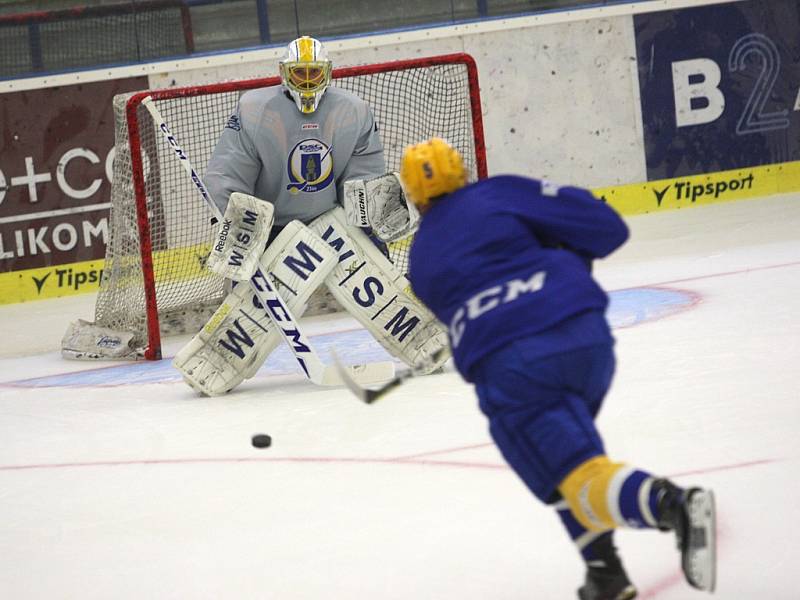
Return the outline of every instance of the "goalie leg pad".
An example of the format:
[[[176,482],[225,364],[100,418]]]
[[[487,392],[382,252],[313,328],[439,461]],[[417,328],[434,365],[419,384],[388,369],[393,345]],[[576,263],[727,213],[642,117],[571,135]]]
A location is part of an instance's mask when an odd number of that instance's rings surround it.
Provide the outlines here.
[[[430,372],[438,368],[449,358],[447,332],[431,312],[414,297],[408,281],[380,251],[360,229],[348,226],[343,208],[336,208],[320,216],[309,227],[338,252],[338,264],[325,281],[332,294],[341,305],[369,331],[388,352],[415,367],[423,366],[422,372]]]
[[[256,373],[267,357],[281,341],[282,337],[249,283],[240,283],[230,293],[202,330],[176,356],[173,363],[189,385],[204,395],[218,395],[226,393]],[[299,221],[291,221],[263,253],[260,262],[261,273],[268,273],[273,284],[295,316],[299,317],[313,291],[324,281],[337,262],[335,251],[326,243]]]

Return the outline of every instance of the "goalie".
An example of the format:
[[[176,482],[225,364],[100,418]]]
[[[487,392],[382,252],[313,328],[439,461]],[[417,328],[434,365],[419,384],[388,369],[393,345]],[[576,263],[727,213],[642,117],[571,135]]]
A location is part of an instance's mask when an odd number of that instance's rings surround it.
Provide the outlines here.
[[[435,370],[448,357],[446,332],[436,318],[413,297],[407,280],[385,256],[385,244],[406,237],[414,231],[420,215],[406,200],[397,174],[387,172],[377,123],[368,104],[352,93],[330,86],[333,68],[320,41],[302,36],[289,44],[279,65],[282,85],[244,92],[233,115],[229,117],[208,164],[205,177],[207,189],[224,216],[208,267],[231,280],[248,280],[256,266],[269,275],[291,311],[299,318],[313,292],[324,283],[339,303],[372,333],[389,353],[412,365],[426,364],[426,370]],[[272,322],[258,308],[258,301],[249,286],[236,284],[209,322],[174,359],[188,384],[202,393],[215,396],[229,391],[253,375],[282,338]]]

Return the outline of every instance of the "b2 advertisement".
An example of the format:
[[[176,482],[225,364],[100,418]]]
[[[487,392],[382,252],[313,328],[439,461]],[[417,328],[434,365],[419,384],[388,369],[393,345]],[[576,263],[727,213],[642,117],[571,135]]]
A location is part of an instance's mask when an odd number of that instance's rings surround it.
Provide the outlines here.
[[[798,30],[800,3],[796,0],[751,0],[635,15],[634,19],[648,180],[658,180],[800,160],[800,36]]]

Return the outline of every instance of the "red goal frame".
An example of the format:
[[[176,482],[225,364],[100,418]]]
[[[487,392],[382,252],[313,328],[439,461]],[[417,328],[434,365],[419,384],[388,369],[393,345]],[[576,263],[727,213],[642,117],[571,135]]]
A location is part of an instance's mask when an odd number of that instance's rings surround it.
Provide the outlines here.
[[[141,138],[137,112],[144,99],[149,97],[157,101],[204,94],[243,91],[259,88],[280,85],[281,81],[278,76],[264,78],[241,80],[208,85],[171,88],[138,92],[129,98],[125,107],[131,159],[138,231],[140,238],[140,247],[146,309],[146,322],[148,341],[143,358],[150,360],[161,359],[161,339],[156,292],[151,231],[147,208]],[[333,79],[450,64],[462,64],[466,66],[468,83],[477,176],[481,179],[487,177],[486,155],[477,66],[472,56],[464,52],[417,59],[403,60],[351,67],[335,68],[332,73]]]

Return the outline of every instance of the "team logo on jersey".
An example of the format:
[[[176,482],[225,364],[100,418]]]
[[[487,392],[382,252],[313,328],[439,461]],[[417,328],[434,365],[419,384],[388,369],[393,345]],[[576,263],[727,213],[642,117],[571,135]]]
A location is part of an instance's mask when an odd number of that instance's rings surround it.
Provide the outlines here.
[[[309,138],[298,143],[291,151],[288,158],[288,175],[290,182],[286,189],[292,193],[303,192],[318,192],[328,187],[334,179],[333,164],[331,153],[332,148],[316,138]]]

